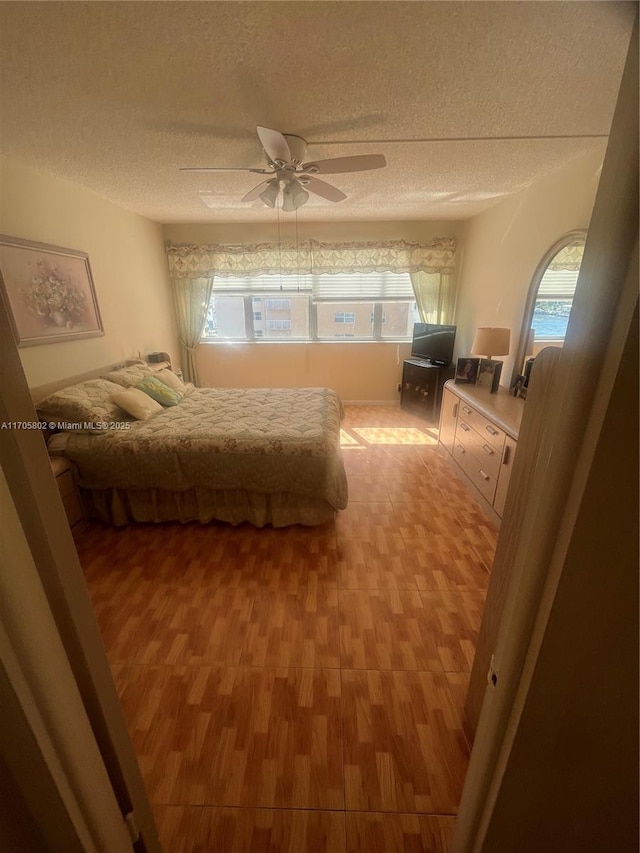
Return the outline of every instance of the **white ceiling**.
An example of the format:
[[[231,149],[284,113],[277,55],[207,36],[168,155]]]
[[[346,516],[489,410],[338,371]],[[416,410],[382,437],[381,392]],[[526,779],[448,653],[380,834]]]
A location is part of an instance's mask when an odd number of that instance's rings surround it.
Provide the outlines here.
[[[261,177],[243,173],[197,175],[178,172],[180,166],[264,166],[255,126],[260,124],[307,138],[309,159],[382,152],[389,163],[386,170],[326,177],[349,196],[337,205],[314,196],[298,213],[300,220],[466,219],[589,150],[604,152],[637,3],[609,2],[293,2],[232,2],[0,2],[0,151],[48,173],[76,182],[124,207],[161,222],[272,221],[274,213],[259,201],[241,204],[240,199]],[[204,204],[198,193],[205,192],[217,200],[215,209]]]

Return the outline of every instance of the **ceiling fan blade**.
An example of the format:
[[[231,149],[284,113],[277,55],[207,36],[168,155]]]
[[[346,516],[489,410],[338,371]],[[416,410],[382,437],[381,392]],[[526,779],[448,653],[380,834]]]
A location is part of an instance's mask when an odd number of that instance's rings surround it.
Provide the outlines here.
[[[324,181],[308,175],[303,178],[300,182],[308,190],[332,202],[338,202],[343,200],[347,197],[342,191]]]
[[[283,134],[273,129],[258,126],[257,131],[260,141],[268,157],[274,162],[279,160],[286,163],[290,163],[292,158],[289,146]]]
[[[260,183],[246,194],[241,200],[243,202],[253,201],[253,200],[257,199],[272,181],[270,180],[265,180]]]
[[[247,172],[261,174],[272,174],[274,170],[268,169],[242,167],[181,167],[178,171],[193,172],[198,172],[202,173],[227,171],[240,172]]]
[[[316,172],[326,174],[334,174],[370,170],[382,168],[387,165],[384,155],[378,154],[370,155],[357,155],[338,158],[333,158],[305,163],[303,166],[304,171]]]

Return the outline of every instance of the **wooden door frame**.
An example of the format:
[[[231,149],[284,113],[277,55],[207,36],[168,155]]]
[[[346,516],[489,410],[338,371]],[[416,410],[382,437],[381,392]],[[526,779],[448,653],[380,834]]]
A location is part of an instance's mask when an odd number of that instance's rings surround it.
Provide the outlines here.
[[[136,850],[160,853],[161,849],[151,810],[106,656],[73,539],[51,467],[43,435],[38,429],[2,429],[0,433],[0,463],[61,642],[102,757],[121,815],[133,814],[140,836]],[[0,297],[0,422],[35,423],[37,418],[14,338],[6,304]]]
[[[480,853],[519,728],[567,556],[609,408],[613,388],[624,357],[638,299],[638,19],[635,23],[590,226],[566,340],[549,391],[549,403],[541,429],[538,457],[518,538],[510,556],[512,575],[497,636],[492,666],[498,681],[486,689],[456,826],[453,853]]]

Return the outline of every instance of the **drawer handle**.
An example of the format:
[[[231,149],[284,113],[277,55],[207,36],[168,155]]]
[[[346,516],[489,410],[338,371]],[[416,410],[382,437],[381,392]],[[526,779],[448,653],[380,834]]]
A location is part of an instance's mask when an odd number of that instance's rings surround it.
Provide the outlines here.
[[[460,422],[460,424],[459,425],[462,430],[466,432],[470,431],[470,427],[467,426],[464,422]]]
[[[457,418],[458,412],[458,403],[454,404],[452,412],[452,416],[453,418]]]
[[[502,464],[507,465],[509,464],[510,460],[510,454],[511,448],[508,444],[505,448],[503,457]]]
[[[485,444],[481,447],[487,455],[494,455],[494,451],[489,445]]]
[[[496,436],[500,433],[499,432],[491,427],[492,426],[487,425],[485,428],[491,435]]]
[[[469,408],[465,406],[462,406],[462,409],[465,414],[470,415],[472,414],[472,410]]]
[[[461,445],[459,443],[458,448],[459,452],[463,454],[466,453],[466,452],[465,448]]]
[[[490,476],[485,472],[481,469],[479,469],[479,473],[482,477],[484,480],[488,481],[490,480]]]

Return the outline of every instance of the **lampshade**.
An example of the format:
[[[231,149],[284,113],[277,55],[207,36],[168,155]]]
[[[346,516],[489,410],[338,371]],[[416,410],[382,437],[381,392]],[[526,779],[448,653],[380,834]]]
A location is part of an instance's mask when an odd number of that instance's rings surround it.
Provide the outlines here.
[[[307,202],[309,198],[309,193],[295,180],[287,184],[283,190],[283,210],[287,212],[292,212]]]
[[[471,350],[474,353],[492,358],[495,355],[508,355],[510,348],[510,330],[507,328],[491,327],[478,327]]]
[[[273,178],[269,183],[266,189],[259,196],[266,205],[273,208],[275,206],[279,193],[279,184],[277,180]]]

